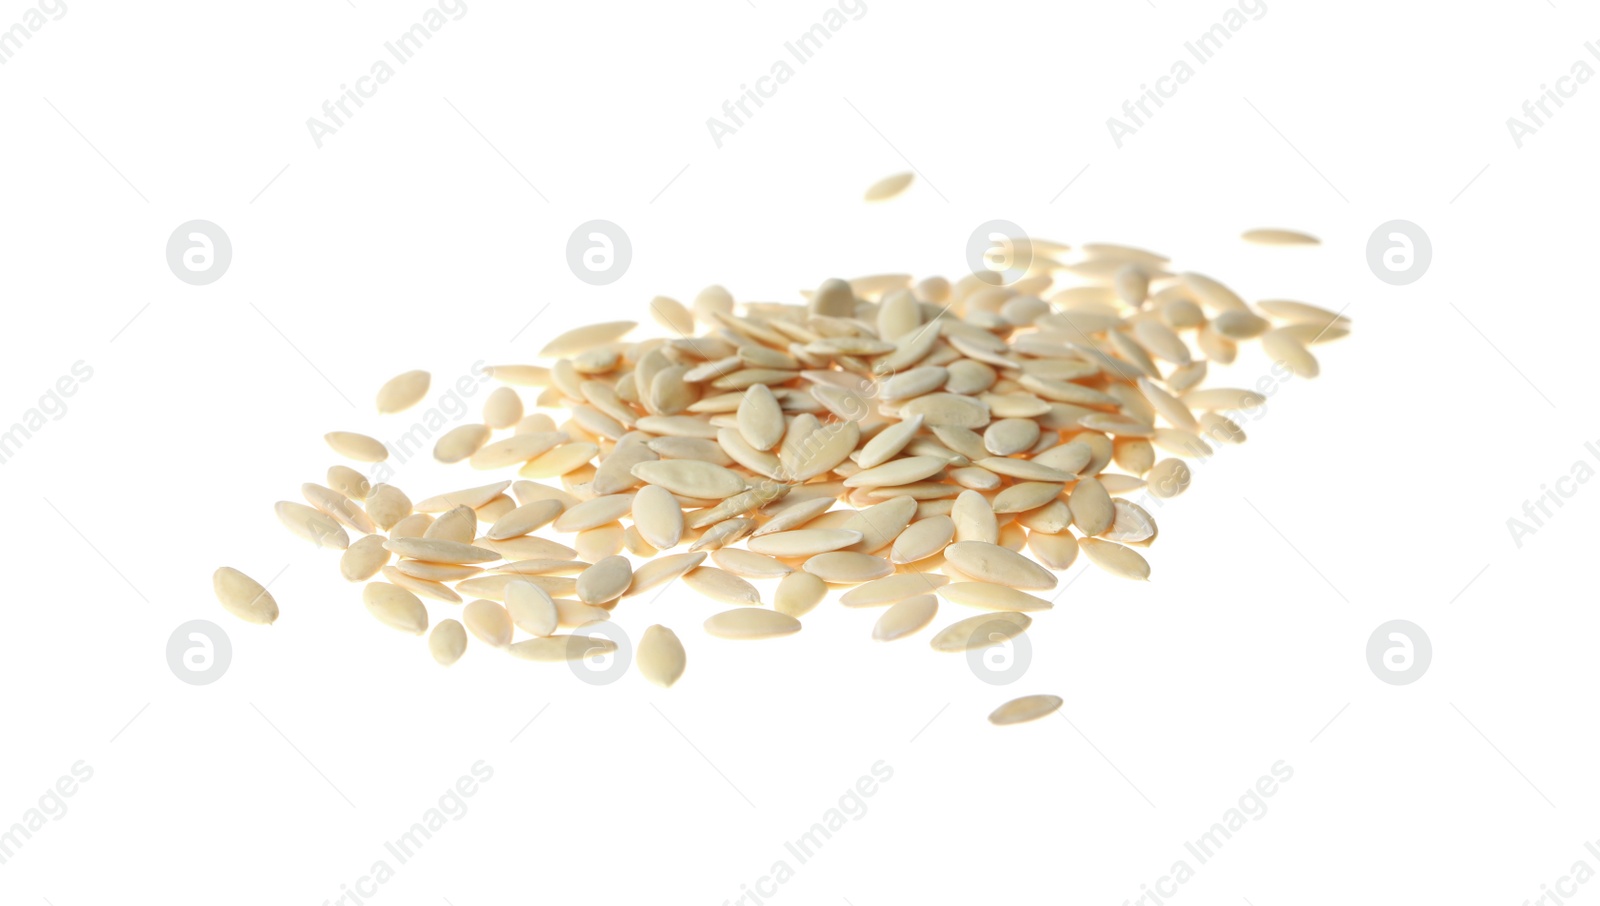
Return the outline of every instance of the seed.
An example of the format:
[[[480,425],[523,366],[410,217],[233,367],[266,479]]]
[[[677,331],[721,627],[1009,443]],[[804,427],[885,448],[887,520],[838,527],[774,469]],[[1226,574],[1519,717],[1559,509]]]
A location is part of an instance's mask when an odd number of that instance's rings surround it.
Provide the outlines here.
[[[381,582],[370,582],[363,588],[363,601],[369,612],[381,622],[393,628],[420,636],[428,628],[428,617],[426,609],[416,595],[404,588]]]
[[[902,193],[913,181],[914,174],[910,172],[903,172],[886,177],[871,185],[864,194],[864,200],[871,202],[888,200]]]
[[[415,504],[414,508],[417,512],[440,513],[464,505],[475,509],[487,503],[505,491],[511,485],[511,481],[499,481],[491,484],[465,489],[431,497]],[[369,515],[371,511],[369,502]]]
[[[862,541],[863,535],[860,531],[833,529],[800,529],[750,538],[747,544],[750,550],[760,554],[779,557],[804,557],[816,555],[849,547]]]
[[[1231,340],[1247,340],[1259,337],[1271,327],[1270,322],[1246,310],[1225,311],[1211,320],[1211,327],[1221,336]]]
[[[1241,236],[1245,241],[1257,244],[1278,246],[1291,245],[1317,245],[1321,243],[1316,237],[1300,232],[1291,230],[1274,228],[1260,228],[1245,231]]]
[[[484,446],[492,433],[487,425],[477,424],[465,424],[454,428],[440,436],[433,449],[433,456],[437,461],[449,464],[466,460]]]
[[[707,462],[695,460],[644,461],[632,467],[631,473],[639,480],[662,487],[675,494],[698,499],[719,500],[738,494],[748,486],[745,479],[729,469]]]
[[[641,565],[634,573],[627,595],[637,595],[665,582],[673,580],[698,567],[707,557],[706,553],[695,552],[655,558]]]
[[[1307,303],[1285,300],[1265,300],[1256,304],[1260,309],[1272,317],[1295,324],[1312,326],[1318,329],[1331,327],[1348,330],[1351,323],[1347,317]]]
[[[635,526],[646,541],[658,549],[668,549],[677,545],[682,537],[684,529],[683,512],[671,492],[660,486],[651,484],[641,488],[633,497],[631,511]]]
[[[801,622],[793,616],[775,611],[751,607],[725,611],[712,616],[705,621],[704,626],[707,633],[720,638],[739,640],[753,640],[770,638],[793,634],[801,629]]]
[[[516,627],[534,636],[548,636],[554,633],[559,623],[557,606],[549,593],[531,582],[523,581],[511,581],[506,584],[503,595],[507,612]]]
[[[343,550],[349,546],[348,536],[333,518],[311,507],[288,501],[281,501],[275,504],[275,511],[281,523],[298,536],[320,547]]]
[[[988,500],[976,491],[964,491],[956,498],[951,514],[955,530],[954,537],[957,541],[979,541],[993,543],[998,540],[998,523]]]
[[[329,468],[327,474],[328,486],[354,501],[363,501],[371,494],[372,486],[366,477],[354,469],[341,465],[334,465]]]
[[[1269,331],[1261,336],[1262,349],[1271,358],[1286,365],[1296,376],[1304,378],[1315,378],[1319,373],[1320,369],[1318,361],[1292,333],[1281,329]]]
[[[558,431],[517,434],[486,445],[470,455],[468,462],[474,468],[484,470],[502,468],[527,462],[570,440],[568,433]]]
[[[497,573],[508,573],[522,575],[576,575],[593,565],[587,561],[546,558],[532,558],[504,564],[492,570]]]
[[[555,599],[554,603],[558,613],[558,625],[563,628],[575,628],[594,622],[608,621],[610,613],[602,607],[588,605],[566,599]]]
[[[302,494],[315,508],[355,531],[366,533],[374,531],[375,527],[370,517],[343,494],[314,483],[304,483],[302,487]]]
[[[833,551],[815,555],[805,561],[803,569],[832,584],[856,584],[884,577],[893,572],[893,567],[887,560],[867,554],[847,551]]]
[[[818,516],[829,510],[835,501],[833,497],[820,497],[786,506],[752,534],[756,537],[786,531],[804,526]]]
[[[1048,589],[1056,587],[1057,580],[1054,574],[1023,556],[999,545],[980,541],[959,541],[947,548],[945,554],[946,560],[962,573],[975,579],[1022,589]]]
[[[709,598],[726,603],[745,605],[761,605],[759,593],[749,582],[733,574],[717,568],[701,566],[685,573],[683,577],[687,585]]]
[[[679,301],[663,296],[656,296],[650,303],[651,316],[659,325],[683,337],[691,336],[696,330],[693,315]]]
[[[843,594],[840,599],[841,604],[848,607],[868,607],[892,604],[910,597],[931,592],[950,581],[948,577],[935,573],[902,573],[884,577],[858,585]]]
[[[1168,458],[1159,462],[1151,469],[1148,480],[1150,492],[1155,496],[1163,499],[1178,496],[1188,488],[1191,478],[1191,472],[1187,464],[1181,460]]]
[[[991,723],[998,726],[1010,725],[1035,720],[1053,713],[1063,705],[1063,699],[1058,696],[1046,694],[1037,694],[1017,698],[1004,703],[993,711],[988,718]]]
[[[391,379],[381,386],[376,396],[377,411],[381,414],[396,413],[412,407],[426,396],[430,383],[430,374],[419,369],[402,373]]]
[[[1061,571],[1068,569],[1075,560],[1078,552],[1078,542],[1069,532],[1051,533],[1032,531],[1027,536],[1027,548],[1040,563],[1052,570]]]
[[[439,539],[413,538],[391,538],[384,543],[385,548],[403,557],[442,563],[465,564],[496,561],[503,558],[495,551],[469,544]]]
[[[987,582],[955,582],[943,585],[937,589],[937,595],[954,603],[996,611],[1029,612],[1048,610],[1054,606],[1052,602],[1010,587]]]
[[[561,514],[563,507],[560,501],[549,499],[531,502],[515,508],[495,521],[485,533],[487,538],[493,540],[503,540],[524,535],[548,524]]]
[[[955,523],[949,515],[939,515],[920,520],[907,527],[894,542],[889,558],[892,563],[901,564],[914,562],[939,553],[951,542],[955,533]]]
[[[847,478],[844,483],[846,487],[889,487],[905,485],[925,479],[944,471],[947,464],[946,460],[933,456],[913,456],[892,461],[877,467],[863,470]]]
[[[1147,562],[1135,551],[1116,543],[1094,538],[1083,538],[1079,540],[1079,547],[1092,563],[1108,572],[1123,578],[1139,580],[1147,580],[1149,576],[1149,567]]]
[[[579,354],[619,339],[638,325],[634,321],[616,321],[589,325],[571,330],[558,336],[547,344],[540,353],[541,357],[552,358],[565,357]]]
[[[1061,492],[1063,485],[1055,482],[1033,482],[1020,482],[1003,490],[988,504],[994,514],[1003,515],[1025,512],[1039,508],[1057,499]]]
[[[746,550],[723,547],[712,553],[711,558],[720,567],[731,573],[749,578],[780,578],[793,572],[793,568],[773,558]]]
[[[651,625],[642,635],[635,657],[635,663],[640,673],[650,682],[663,688],[670,688],[683,674],[686,664],[686,653],[678,637],[669,628],[659,625]]]
[[[498,387],[486,397],[482,410],[484,422],[491,429],[505,429],[513,427],[522,419],[524,410],[522,400],[512,387]]]
[[[922,426],[922,417],[914,416],[908,420],[890,425],[876,435],[863,446],[857,464],[868,471],[887,462],[902,451],[911,442]]]
[[[464,654],[467,644],[467,634],[461,623],[453,619],[447,619],[436,624],[430,633],[428,641],[430,653],[437,663],[443,666],[451,666]]]
[[[387,448],[379,441],[366,435],[350,432],[336,431],[325,434],[325,440],[336,453],[354,460],[374,463],[384,461],[388,455]]]
[[[1248,390],[1229,388],[1209,388],[1188,391],[1182,398],[1185,404],[1192,409],[1217,411],[1253,409],[1265,405],[1266,398],[1260,394]]]
[[[1135,544],[1143,544],[1153,539],[1157,532],[1156,523],[1144,509],[1129,501],[1118,499],[1114,501],[1115,518],[1112,528],[1103,534],[1104,539],[1120,543]]]
[[[576,580],[576,589],[579,600],[590,605],[602,604],[617,599],[628,589],[632,579],[632,569],[630,560],[617,554],[600,560],[580,574]]]
[[[507,560],[540,559],[569,559],[577,556],[574,549],[543,538],[532,536],[522,536],[496,541],[485,538],[475,539],[475,544],[498,552]]]
[[[462,612],[462,620],[467,630],[484,643],[496,648],[504,648],[511,644],[513,629],[513,622],[506,609],[496,602],[482,599],[477,599],[467,603]]]
[[[390,551],[384,547],[384,536],[372,534],[363,537],[350,544],[340,559],[340,571],[344,578],[350,581],[365,581],[377,574],[390,558]]]
[[[1206,276],[1195,273],[1183,273],[1178,275],[1179,282],[1188,290],[1199,303],[1215,312],[1238,311],[1249,311],[1242,299],[1229,288]]]
[[[425,539],[451,541],[463,544],[470,544],[475,536],[477,524],[477,515],[474,509],[464,506],[458,506],[442,514],[430,523],[421,537]]]
[[[1001,644],[1025,631],[1031,624],[1031,618],[1024,613],[1006,612],[997,612],[977,615],[960,620],[939,631],[929,642],[933,650],[943,652],[959,652]]]
[[[580,559],[593,563],[610,556],[618,555],[623,548],[624,531],[620,523],[614,522],[580,531],[574,543],[576,556]]]
[[[1007,418],[991,423],[984,433],[983,438],[986,449],[998,457],[1007,457],[1030,450],[1040,438],[1040,427],[1037,421],[1027,418]]]
[[[916,514],[918,502],[908,497],[900,497],[862,509],[845,519],[836,527],[841,530],[861,532],[863,538],[848,549],[862,553],[874,553],[890,545],[907,527]]]
[[[276,601],[264,587],[243,573],[231,567],[220,567],[213,574],[214,593],[226,611],[234,616],[247,622],[268,626],[278,618],[279,610]]]
[[[567,509],[554,520],[553,526],[555,530],[562,532],[579,532],[612,523],[631,511],[634,494],[614,494],[583,501]]]
[[[383,566],[380,571],[384,578],[390,583],[420,596],[453,604],[461,604],[462,598],[456,591],[441,582],[413,576],[402,571],[396,566]]]
[[[990,420],[989,407],[983,401],[950,393],[932,393],[910,400],[901,406],[898,414],[901,419],[922,416],[925,425],[932,427],[954,427],[974,429],[986,426]]]
[[[746,391],[737,411],[738,429],[743,439],[752,447],[760,451],[768,451],[775,447],[783,438],[785,427],[783,412],[777,399],[765,384],[756,384]]]
[[[797,618],[809,612],[819,604],[827,592],[827,584],[821,579],[810,573],[802,571],[796,571],[788,574],[780,581],[774,594],[774,609],[778,612]]]
[[[481,567],[450,564],[434,563],[427,561],[403,559],[394,564],[394,569],[407,576],[438,582],[456,581],[477,575],[483,572]]]
[[[1080,480],[1068,497],[1068,506],[1072,514],[1074,524],[1086,535],[1098,535],[1110,527],[1114,518],[1114,513],[1110,496],[1098,480],[1086,477]]]
[[[938,610],[937,598],[929,593],[901,601],[888,608],[874,625],[873,638],[878,641],[892,641],[916,633],[931,623]]]
[[[509,646],[510,653],[520,659],[546,663],[572,661],[609,654],[617,650],[616,642],[597,636],[573,635],[553,635],[520,641]]]

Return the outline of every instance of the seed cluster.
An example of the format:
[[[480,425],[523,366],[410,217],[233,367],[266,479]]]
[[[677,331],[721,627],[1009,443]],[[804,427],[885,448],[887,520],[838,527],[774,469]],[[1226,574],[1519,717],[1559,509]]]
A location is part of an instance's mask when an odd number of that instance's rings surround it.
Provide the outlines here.
[[[541,353],[549,365],[495,365],[481,420],[440,435],[435,459],[518,476],[419,500],[342,464],[275,509],[288,530],[322,547],[343,550],[339,569],[380,623],[427,639],[432,657],[445,666],[462,657],[469,639],[534,661],[568,661],[616,650],[609,638],[567,631],[609,618],[619,603],[676,581],[729,608],[704,621],[705,633],[728,640],[790,635],[834,587],[843,606],[884,608],[871,633],[879,641],[903,640],[933,624],[942,602],[976,612],[931,634],[932,650],[962,653],[1024,633],[1078,553],[1114,576],[1143,581],[1151,570],[1141,551],[1157,538],[1154,518],[1125,495],[1140,489],[1162,499],[1184,493],[1193,477],[1186,459],[1211,455],[1211,443],[1240,443],[1245,433],[1223,412],[1260,406],[1265,399],[1250,390],[1202,387],[1209,363],[1231,363],[1241,341],[1259,340],[1269,356],[1302,377],[1320,370],[1310,347],[1348,334],[1348,319],[1304,302],[1264,301],[1253,307],[1216,279],[1171,269],[1162,255],[1118,245],[1065,246],[1033,239],[1033,270],[1009,286],[987,271],[955,281],[897,275],[826,281],[798,304],[736,302],[721,286],[708,287],[689,306],[658,296],[648,307],[665,336],[628,341],[637,324],[626,320],[580,327],[552,339]],[[653,624],[641,636],[634,665],[649,681],[670,687],[685,671],[685,647],[673,630]],[[213,581],[224,608],[250,623],[272,623],[279,611],[269,591],[226,566]],[[385,383],[376,396],[379,413],[401,412],[425,398],[430,375],[411,370]],[[381,462],[389,452],[374,438],[341,430],[325,436],[334,453],[357,462]],[[1008,702],[990,717],[1002,725],[1051,713],[1062,700],[1045,694]],[[460,606],[458,617],[431,622],[424,599]],[[1253,231],[1256,241],[1290,242],[1288,231]],[[533,388],[531,414],[516,387]],[[777,582],[766,599],[753,581]]]

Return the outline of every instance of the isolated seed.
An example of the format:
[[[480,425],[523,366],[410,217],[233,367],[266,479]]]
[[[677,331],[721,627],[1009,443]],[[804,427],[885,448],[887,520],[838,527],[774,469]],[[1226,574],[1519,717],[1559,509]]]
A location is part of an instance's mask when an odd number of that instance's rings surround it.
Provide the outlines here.
[[[880,617],[873,628],[873,639],[880,641],[892,641],[916,633],[931,623],[937,613],[938,607],[937,599],[932,594],[924,594],[901,601],[888,608]]]
[[[663,688],[669,688],[682,676],[686,665],[686,654],[680,640],[670,629],[660,625],[651,625],[642,635],[635,657],[635,663],[641,674],[650,682]]]
[[[599,636],[571,635],[553,635],[520,641],[509,646],[510,653],[519,659],[550,663],[581,660],[615,652],[618,648],[615,642]]]
[[[558,607],[549,593],[529,581],[510,581],[505,586],[503,595],[507,612],[516,627],[534,636],[549,636],[556,631],[559,621]]]
[[[543,357],[552,358],[576,355],[617,340],[637,326],[637,322],[627,321],[620,321],[588,325],[571,330],[558,336],[547,344],[540,353]]]
[[[462,619],[466,629],[481,641],[495,648],[503,648],[511,645],[513,630],[512,620],[506,609],[497,602],[481,599],[468,602],[463,608]]]
[[[247,622],[268,626],[278,618],[279,610],[276,601],[264,587],[243,573],[231,567],[220,567],[214,572],[213,581],[214,593],[226,611],[234,616]]]
[[[381,386],[376,396],[376,407],[379,414],[396,413],[409,408],[422,400],[427,394],[430,383],[430,376],[427,371],[413,370],[398,375]]]
[[[619,597],[628,589],[632,579],[632,569],[630,561],[625,557],[614,555],[600,560],[579,575],[576,580],[576,589],[579,600],[587,604],[603,604]]]
[[[833,551],[815,555],[805,561],[803,569],[832,584],[857,584],[884,577],[893,572],[893,567],[887,560],[867,554],[847,551]]]
[[[447,619],[436,624],[430,633],[428,642],[430,653],[437,663],[443,666],[451,666],[464,654],[467,644],[467,634],[461,623],[453,619]]]
[[[1149,567],[1147,562],[1135,551],[1116,543],[1094,538],[1084,538],[1079,541],[1080,549],[1091,562],[1114,575],[1135,580],[1147,580],[1149,576]]]
[[[849,607],[871,607],[891,604],[917,595],[930,593],[949,582],[949,577],[935,573],[900,573],[866,582],[848,590],[840,598],[840,604]]]
[[[750,607],[726,611],[712,616],[705,621],[704,626],[707,633],[720,638],[739,640],[757,640],[793,634],[801,629],[801,623],[795,617],[775,611]]]
[[[393,628],[419,636],[428,628],[428,617],[426,609],[416,595],[404,588],[381,582],[370,582],[363,588],[363,601],[369,612],[381,622]]]
[[[900,194],[910,185],[914,178],[914,174],[909,172],[903,172],[886,177],[871,185],[865,192],[864,199],[870,202],[888,200]]]
[[[1187,464],[1181,460],[1168,458],[1159,462],[1151,469],[1148,478],[1148,486],[1151,493],[1158,498],[1169,498],[1177,496],[1188,488],[1191,478],[1191,472]]]
[[[300,537],[320,547],[343,550],[348,547],[348,537],[345,532],[333,518],[309,506],[289,501],[280,501],[275,506],[275,511],[281,523]]]
[[[1006,612],[994,612],[965,618],[940,630],[929,642],[933,650],[943,652],[959,652],[1001,644],[1025,631],[1031,624],[1031,618],[1024,613]]]
[[[325,434],[325,440],[336,453],[354,460],[374,463],[384,461],[389,453],[381,442],[368,436],[351,432],[336,431]]]
[[[1045,694],[1035,694],[1014,699],[1003,704],[994,710],[988,718],[991,723],[998,726],[1009,725],[1035,720],[1053,713],[1063,705],[1063,699],[1058,696]]]
[[[745,605],[757,605],[761,604],[759,592],[748,582],[733,574],[714,567],[698,567],[684,574],[683,578],[686,585],[708,598],[726,603]]]
[[[1241,236],[1245,241],[1262,245],[1284,246],[1289,245],[1317,245],[1321,243],[1316,237],[1300,232],[1291,230],[1274,228],[1260,228],[1245,231]]]

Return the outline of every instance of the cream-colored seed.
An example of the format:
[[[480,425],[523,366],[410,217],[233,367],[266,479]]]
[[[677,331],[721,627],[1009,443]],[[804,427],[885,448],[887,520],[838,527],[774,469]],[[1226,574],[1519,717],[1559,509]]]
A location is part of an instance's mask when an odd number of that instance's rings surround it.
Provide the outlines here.
[[[648,627],[642,636],[635,657],[635,663],[641,674],[650,682],[663,688],[669,688],[681,678],[686,666],[686,653],[679,638],[668,628],[659,624]]]
[[[684,521],[683,513],[677,501],[667,489],[653,484],[642,487],[634,496],[631,511],[635,526],[646,541],[658,549],[663,550],[675,547],[683,537]]]
[[[1159,462],[1151,469],[1148,479],[1150,493],[1159,498],[1169,498],[1177,496],[1188,488],[1191,478],[1191,470],[1182,460],[1169,458]]]
[[[376,407],[379,414],[395,413],[410,408],[422,400],[427,394],[431,379],[428,371],[414,370],[397,375],[381,386],[376,396]]]
[[[840,603],[847,607],[872,607],[890,604],[917,595],[930,593],[949,582],[948,577],[935,573],[901,573],[869,581],[851,588],[840,597]]]
[[[430,633],[428,641],[430,653],[436,662],[443,666],[451,666],[462,657],[467,646],[467,633],[461,623],[454,619],[446,619],[436,624]]]
[[[959,541],[946,548],[945,555],[947,561],[963,574],[977,580],[1023,589],[1048,589],[1056,587],[1057,580],[1054,574],[1016,552],[995,544],[979,541]]]
[[[247,622],[263,625],[270,625],[279,617],[279,608],[274,598],[267,589],[243,573],[231,567],[220,567],[214,572],[213,581],[214,593],[225,610],[234,616]]]
[[[1011,725],[1039,719],[1056,711],[1063,705],[1063,699],[1058,696],[1046,694],[1037,694],[1017,698],[1004,703],[993,711],[988,718],[991,723],[998,726]]]
[[[866,191],[863,199],[870,202],[888,200],[902,193],[913,182],[914,174],[910,172],[903,172],[886,177],[872,184]]]
[[[507,612],[516,627],[534,636],[548,636],[554,633],[558,627],[559,617],[558,609],[550,594],[535,584],[525,581],[513,581],[506,584],[503,595]]]
[[[713,567],[698,567],[684,574],[683,578],[686,585],[708,598],[726,603],[745,605],[757,605],[761,603],[759,592],[749,582],[727,571]]]
[[[751,538],[747,543],[748,548],[757,553],[775,557],[806,557],[843,549],[862,541],[863,535],[860,531],[832,529],[798,529]]]
[[[578,599],[584,603],[594,605],[603,604],[617,599],[628,589],[632,579],[632,564],[625,556],[613,555],[600,560],[580,574],[575,581]]]
[[[371,437],[353,432],[335,431],[325,435],[326,442],[338,454],[357,461],[374,463],[384,461],[388,456],[388,451],[383,443]]]
[[[422,535],[423,539],[451,541],[461,544],[470,544],[476,535],[477,515],[475,510],[466,506],[459,506],[447,511],[432,521]]]
[[[414,593],[404,588],[381,582],[370,582],[363,588],[363,601],[369,612],[382,623],[393,628],[416,635],[421,635],[428,628],[428,615],[425,607]]]
[[[341,575],[347,580],[354,582],[365,581],[376,575],[382,567],[388,563],[391,553],[384,545],[385,537],[372,533],[363,537],[350,544],[341,557],[340,564]]]
[[[462,621],[466,629],[482,642],[496,648],[504,648],[511,644],[513,632],[513,623],[506,609],[499,603],[482,599],[477,599],[467,603],[462,610]]]
[[[720,638],[738,640],[753,640],[771,638],[793,634],[801,629],[801,622],[793,616],[772,610],[751,607],[726,611],[712,616],[705,621],[704,628],[707,633]]]
[[[582,660],[616,652],[617,644],[606,637],[575,635],[539,637],[516,642],[509,646],[510,653],[520,659],[538,662],[553,663]]]
[[[440,436],[433,449],[433,456],[439,462],[450,464],[466,460],[483,447],[492,435],[489,426],[480,424],[465,424],[453,428]]]
[[[893,566],[885,559],[867,554],[848,551],[832,551],[812,556],[804,562],[803,569],[832,584],[857,584],[884,577],[893,572]]]
[[[937,598],[931,594],[924,594],[897,602],[886,610],[874,625],[873,638],[879,641],[893,641],[918,632],[932,622],[938,611]]]
[[[1089,560],[1097,566],[1117,576],[1138,580],[1147,580],[1149,576],[1149,566],[1142,556],[1129,548],[1113,542],[1095,538],[1084,538],[1079,541],[1080,549]]]
[[[946,627],[934,635],[929,644],[935,651],[952,653],[984,648],[1003,643],[1023,633],[1031,624],[1031,619],[1026,613],[1008,612],[994,612],[968,617]]]
[[[940,586],[937,590],[938,596],[957,604],[995,611],[1026,612],[1049,610],[1054,604],[1050,601],[1007,586],[986,582],[955,582]]]
[[[333,518],[309,506],[289,501],[280,501],[275,506],[275,512],[281,523],[293,533],[319,547],[341,550],[348,548],[349,541],[346,533]]]
[[[470,564],[496,561],[503,558],[495,551],[469,544],[439,539],[413,538],[390,538],[384,545],[386,549],[403,557],[442,563]]]
[[[797,618],[811,611],[820,603],[827,593],[827,584],[817,576],[804,571],[796,571],[787,575],[779,582],[774,595],[774,609],[778,612]]]
[[[483,407],[483,421],[489,427],[495,429],[505,429],[512,428],[522,419],[524,411],[522,400],[513,388],[503,386],[495,389],[486,397]]]

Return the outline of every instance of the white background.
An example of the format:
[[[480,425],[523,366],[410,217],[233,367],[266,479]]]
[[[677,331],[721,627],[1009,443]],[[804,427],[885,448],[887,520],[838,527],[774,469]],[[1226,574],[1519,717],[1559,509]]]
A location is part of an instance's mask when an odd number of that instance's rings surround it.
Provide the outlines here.
[[[1519,549],[1505,523],[1600,442],[1592,390],[1594,150],[1600,88],[1589,83],[1518,150],[1504,120],[1583,57],[1600,19],[1574,2],[1269,4],[1119,151],[1104,123],[1224,14],[1223,2],[919,4],[873,0],[718,150],[704,123],[824,13],[824,3],[469,4],[318,150],[304,124],[424,13],[424,3],[118,4],[71,1],[1,68],[5,343],[0,421],[9,426],[80,359],[94,369],[67,408],[0,468],[7,509],[0,826],[16,821],[80,759],[94,775],[0,870],[4,903],[321,903],[336,899],[476,761],[494,770],[462,814],[376,892],[378,904],[725,903],[788,859],[777,903],[1123,902],[1139,897],[1279,759],[1295,772],[1255,819],[1175,894],[1181,904],[1522,903],[1568,872],[1600,832],[1594,744],[1594,542],[1600,486],[1587,485]],[[376,626],[328,553],[310,550],[279,527],[270,508],[331,464],[325,430],[394,431],[370,406],[382,379],[420,366],[444,383],[476,362],[529,361],[554,332],[592,320],[644,318],[646,300],[722,282],[742,300],[790,300],[825,277],[896,271],[959,276],[973,227],[999,216],[1061,242],[1130,241],[1227,280],[1249,298],[1296,298],[1347,311],[1356,334],[1320,349],[1323,376],[1282,385],[1241,448],[1222,448],[1185,495],[1162,509],[1150,584],[1127,583],[1079,564],[1056,610],[1035,620],[1029,674],[997,690],[918,640],[872,643],[872,613],[824,604],[790,640],[716,643],[696,625],[717,607],[681,589],[615,613],[634,636],[652,621],[674,626],[690,650],[688,675],[665,692],[630,674],[608,687],[475,648],[450,671],[433,665],[423,643]],[[604,288],[578,282],[564,263],[567,234],[594,217],[621,223],[635,247],[626,277]],[[223,624],[234,645],[232,669],[214,686],[180,684],[164,659],[168,634],[195,617]],[[196,217],[221,224],[235,246],[230,271],[205,288],[178,282],[162,255],[172,229]],[[1368,234],[1394,217],[1415,221],[1433,238],[1432,269],[1410,287],[1382,284],[1366,265]],[[1432,636],[1433,667],[1412,686],[1380,684],[1364,659],[1372,629],[1402,617]],[[210,573],[221,563],[270,579],[284,615],[269,629],[233,621],[211,596]],[[784,850],[880,760],[893,770],[859,816],[802,867]],[[999,701],[1031,691],[1063,695],[1062,716],[1006,729],[983,720]],[[477,474],[414,463],[396,480],[416,497],[478,482]],[[1238,232],[1267,224],[1307,229],[1326,241],[1310,251],[1245,246]],[[863,205],[864,187],[911,164],[923,177],[891,204]],[[1223,384],[1253,381],[1266,362],[1253,351]],[[0,29],[22,20],[27,4],[5,0]]]

